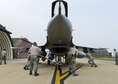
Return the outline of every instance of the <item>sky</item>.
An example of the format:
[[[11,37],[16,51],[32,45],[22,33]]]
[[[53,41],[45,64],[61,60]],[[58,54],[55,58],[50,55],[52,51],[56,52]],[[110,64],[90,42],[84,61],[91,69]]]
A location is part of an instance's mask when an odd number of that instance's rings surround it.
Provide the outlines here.
[[[76,45],[80,46],[84,46],[96,48],[109,48],[108,50],[112,51],[114,48],[117,49],[118,49],[118,37],[117,39],[118,33],[117,35],[118,29],[118,0],[64,0],[68,2],[69,10],[68,9],[69,13],[68,18],[71,22],[74,30],[72,34],[73,36],[73,43]],[[14,38],[19,38],[21,37],[28,38],[28,40],[32,42],[36,41],[38,44],[39,45],[44,45],[46,42],[47,31],[46,33],[47,26],[48,24],[51,19],[51,3],[55,0],[0,0],[0,24],[1,24],[6,27],[6,29],[12,32],[11,37]]]

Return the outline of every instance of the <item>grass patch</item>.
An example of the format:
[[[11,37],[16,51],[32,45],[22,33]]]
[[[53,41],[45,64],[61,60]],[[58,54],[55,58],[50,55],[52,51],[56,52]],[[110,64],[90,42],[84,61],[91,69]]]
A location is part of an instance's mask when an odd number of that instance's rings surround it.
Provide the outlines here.
[[[94,57],[94,59],[101,60],[114,61],[115,61],[115,57],[102,56],[98,56]]]

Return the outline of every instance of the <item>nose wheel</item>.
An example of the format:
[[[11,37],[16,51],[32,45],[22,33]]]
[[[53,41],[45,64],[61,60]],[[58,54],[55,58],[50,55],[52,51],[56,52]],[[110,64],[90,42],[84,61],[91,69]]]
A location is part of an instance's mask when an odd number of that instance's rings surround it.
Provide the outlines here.
[[[56,65],[60,65],[61,63],[61,56],[55,56]]]

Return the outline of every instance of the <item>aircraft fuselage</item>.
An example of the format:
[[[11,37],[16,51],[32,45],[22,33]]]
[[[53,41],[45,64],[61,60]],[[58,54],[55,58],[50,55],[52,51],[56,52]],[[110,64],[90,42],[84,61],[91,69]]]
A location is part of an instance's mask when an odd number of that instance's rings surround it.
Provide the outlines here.
[[[72,26],[70,22],[67,17],[61,14],[57,14],[59,15],[54,16],[50,22],[49,22],[47,30],[47,37],[48,47],[52,53],[53,52],[54,54],[61,55],[67,53],[72,43]]]

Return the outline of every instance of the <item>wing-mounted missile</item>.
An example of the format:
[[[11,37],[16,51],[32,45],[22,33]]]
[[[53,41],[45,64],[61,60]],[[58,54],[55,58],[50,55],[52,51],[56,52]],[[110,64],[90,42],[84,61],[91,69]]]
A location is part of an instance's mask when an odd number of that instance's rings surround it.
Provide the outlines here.
[[[66,1],[61,0],[57,0],[53,2],[52,3],[52,12],[51,13],[52,17],[55,15],[54,12],[56,4],[59,3],[59,13],[61,13],[61,2],[64,6],[65,10],[65,16],[68,17],[68,5]]]
[[[78,53],[77,58],[81,58],[86,57],[86,54],[83,52],[78,50]]]

